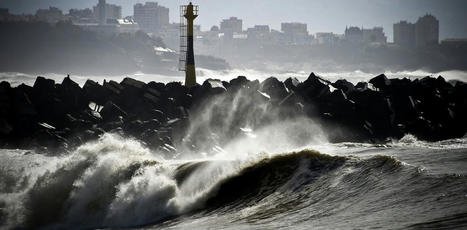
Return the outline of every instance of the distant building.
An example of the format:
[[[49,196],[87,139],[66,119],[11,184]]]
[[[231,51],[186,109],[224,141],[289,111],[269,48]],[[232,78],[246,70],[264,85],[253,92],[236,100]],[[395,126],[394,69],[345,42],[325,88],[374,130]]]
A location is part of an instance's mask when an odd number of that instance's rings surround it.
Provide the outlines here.
[[[411,47],[415,46],[415,25],[406,21],[400,21],[400,22],[393,25],[393,33],[394,43],[401,46],[407,47]]]
[[[139,24],[142,30],[148,33],[160,33],[163,29],[167,29],[169,25],[169,9],[165,7],[161,6],[156,2],[146,2],[144,5],[140,3],[134,5],[134,17],[135,21]]]
[[[87,8],[85,9],[70,9],[69,12],[69,16],[75,18],[92,18],[93,16],[93,11],[91,9]]]
[[[384,33],[382,27],[375,27],[371,29],[362,29],[363,37],[363,42],[366,44],[376,43],[381,44],[386,44],[387,42],[387,38]]]
[[[417,21],[415,25],[415,43],[417,47],[422,47],[431,45],[435,45],[439,44],[439,21],[433,16],[428,14],[419,18]]]
[[[347,28],[347,26],[344,35],[344,37],[347,42],[359,44],[363,42],[363,30],[358,27],[351,27]]]
[[[139,31],[139,27],[137,23],[131,20],[125,19],[107,19],[107,20],[105,24],[93,23],[74,24],[78,26],[79,26],[85,30],[91,31],[103,34],[109,35],[127,33],[135,33]]]
[[[281,30],[283,33],[294,34],[308,34],[307,25],[308,24],[303,23],[293,22],[291,23],[281,23]]]
[[[104,24],[106,23],[108,19],[121,19],[122,17],[122,10],[121,6],[116,5],[112,4],[106,4],[106,0],[99,0],[99,3],[95,6],[93,8],[94,17],[99,23],[100,24]]]
[[[243,29],[242,28],[242,20],[235,17],[232,17],[228,19],[224,19],[220,24],[220,31],[223,32],[241,33]]]
[[[441,44],[444,48],[445,47],[456,49],[467,49],[467,38],[463,38],[465,39],[445,39],[441,41]]]
[[[316,36],[316,43],[320,45],[334,45],[338,43],[342,35],[340,36],[331,32],[317,32],[315,38]]]
[[[64,19],[64,16],[61,10],[55,7],[49,7],[49,9],[41,9],[37,10],[35,15],[38,20],[43,21],[50,23],[55,23],[59,21]]]
[[[270,29],[268,25],[256,25],[252,28],[248,28],[247,31],[247,36],[249,40],[255,40],[260,41],[268,38],[270,33]]]
[[[210,31],[214,32],[218,32],[219,31],[219,27],[215,25],[211,27]]]
[[[307,24],[303,23],[294,22],[290,23],[281,23],[281,31],[282,31],[284,35],[283,41],[285,44],[292,45],[301,45],[305,44],[310,43],[309,35],[308,32],[307,28]]]
[[[94,15],[92,10],[88,8],[84,9],[70,9],[68,15],[73,22],[74,23],[84,23],[88,22],[88,23],[92,22],[96,22],[95,21]]]
[[[34,21],[38,20],[38,17],[36,15],[30,14],[10,14],[9,9],[5,8],[0,8],[0,21],[9,21],[13,22],[28,21]],[[63,20],[65,18],[62,14],[62,18],[59,20]],[[46,10],[41,10],[43,11],[41,12],[48,11],[48,9]],[[43,18],[39,20],[45,20],[47,19]]]
[[[179,41],[180,31],[180,23],[171,23],[167,25],[165,29],[161,31],[158,35],[164,42],[167,47],[173,49],[178,49],[180,45],[180,39]]]

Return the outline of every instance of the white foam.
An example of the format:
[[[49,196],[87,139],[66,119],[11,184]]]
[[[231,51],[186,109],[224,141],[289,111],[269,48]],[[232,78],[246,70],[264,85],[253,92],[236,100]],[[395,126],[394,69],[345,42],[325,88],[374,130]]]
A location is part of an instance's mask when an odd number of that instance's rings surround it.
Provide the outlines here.
[[[302,81],[306,80],[312,70],[284,71],[263,71],[251,69],[234,69],[222,71],[213,70],[201,68],[197,68],[197,75],[198,83],[201,83],[208,79],[218,79],[228,81],[239,76],[245,76],[251,80],[258,80],[262,81],[269,77],[273,76],[283,81],[290,77],[295,77]],[[149,82],[153,81],[165,83],[172,82],[183,82],[185,77],[182,72],[170,75],[160,74],[150,74],[139,72],[130,74],[118,75],[72,75],[71,79],[75,81],[82,87],[88,78],[102,84],[104,80],[113,80],[118,82],[122,81],[125,77],[130,77],[145,82]],[[457,80],[467,82],[467,71],[455,70],[444,71],[435,73],[419,70],[414,71],[398,71],[400,72],[385,71],[384,74],[390,78],[402,78],[406,77],[410,79],[422,78],[428,76],[437,77],[442,76],[447,80]],[[0,81],[5,81],[10,82],[14,87],[23,83],[32,86],[37,76],[38,75],[55,80],[55,82],[60,83],[66,75],[62,74],[49,73],[45,74],[28,74],[16,72],[2,72],[0,75]],[[345,79],[355,84],[361,81],[367,81],[379,74],[375,73],[369,73],[358,70],[356,71],[317,72],[314,73],[332,82],[341,79]]]

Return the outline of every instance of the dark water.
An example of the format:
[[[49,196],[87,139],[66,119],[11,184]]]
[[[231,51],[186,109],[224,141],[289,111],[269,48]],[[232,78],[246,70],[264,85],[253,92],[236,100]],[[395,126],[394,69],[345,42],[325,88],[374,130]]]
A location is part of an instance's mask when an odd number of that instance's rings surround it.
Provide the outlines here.
[[[48,156],[22,150],[1,150],[0,177],[0,223],[2,229],[94,229],[98,228],[201,229],[371,229],[467,229],[467,142],[465,138],[433,143],[421,142],[410,136],[386,145],[377,145],[354,143],[333,144],[319,143],[293,152],[271,153],[251,152],[245,155],[225,154],[192,156],[188,158],[165,159],[157,154],[146,149],[139,142],[108,134],[96,142],[84,145],[73,153],[60,156]]]

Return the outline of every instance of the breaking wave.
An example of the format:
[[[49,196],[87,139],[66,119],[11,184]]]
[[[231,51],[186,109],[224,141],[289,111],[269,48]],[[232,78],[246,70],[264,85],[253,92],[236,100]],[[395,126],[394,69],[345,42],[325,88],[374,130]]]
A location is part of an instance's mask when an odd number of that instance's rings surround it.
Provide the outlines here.
[[[298,228],[306,228],[311,223],[317,228],[345,228],[349,226],[360,228],[367,226],[398,227],[442,226],[451,228],[466,226],[466,177],[462,175],[428,175],[418,168],[404,163],[393,157],[378,155],[363,159],[353,156],[332,156],[309,150],[277,154],[261,153],[235,159],[223,160],[213,157],[206,157],[195,160],[178,159],[167,160],[143,147],[139,142],[110,134],[106,134],[97,141],[83,145],[71,154],[60,156],[51,156],[16,150],[2,151],[3,157],[0,170],[0,218],[3,228],[37,229],[74,229],[119,228],[149,226],[153,228],[178,227],[183,228],[183,223],[189,223],[196,228],[232,228],[257,224],[263,228],[287,227],[291,222]]]

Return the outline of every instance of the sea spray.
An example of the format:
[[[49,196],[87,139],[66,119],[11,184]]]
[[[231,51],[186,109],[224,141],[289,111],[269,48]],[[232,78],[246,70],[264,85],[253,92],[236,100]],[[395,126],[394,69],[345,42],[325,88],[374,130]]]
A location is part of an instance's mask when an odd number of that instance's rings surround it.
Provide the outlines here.
[[[320,228],[331,226],[345,228],[349,223],[353,226],[381,226],[385,224],[402,227],[411,224],[424,223],[435,217],[454,220],[443,226],[463,227],[462,207],[465,207],[466,177],[443,174],[432,175],[429,171],[420,171],[416,163],[406,164],[394,157],[382,155],[369,155],[363,158],[352,156],[331,156],[312,151],[303,151],[295,153],[272,154],[267,152],[224,159],[199,155],[198,159],[164,159],[157,153],[147,149],[139,142],[112,134],[105,134],[98,141],[87,143],[68,155],[48,156],[17,150],[3,153],[2,176],[9,172],[6,168],[17,169],[29,167],[29,174],[24,170],[15,171],[18,176],[0,193],[1,228],[9,229],[14,227],[55,229],[119,228],[151,225],[155,228],[163,228],[169,225],[181,227],[190,225],[194,228],[218,227],[223,228],[245,227],[252,223],[269,228],[286,227],[287,221],[293,221],[298,228],[309,226],[310,221]],[[380,213],[388,212],[399,213],[397,225]],[[354,154],[359,155],[360,148],[376,149],[355,144],[338,147],[342,149],[355,148]],[[411,211],[429,209],[429,213]],[[389,147],[379,148],[384,151],[391,151]],[[418,151],[414,146],[410,151]],[[224,147],[226,153],[229,147]]]
[[[174,137],[174,143],[179,152],[184,156],[202,153],[211,156],[217,156],[224,159],[239,157],[246,154],[256,154],[260,152],[276,153],[289,151],[318,143],[327,143],[327,136],[323,131],[319,123],[290,108],[274,107],[269,100],[264,99],[265,94],[247,85],[238,89],[232,89],[232,92],[209,97],[193,105],[190,112],[189,121],[184,133]],[[251,82],[251,84],[258,84],[258,82]]]
[[[194,210],[202,209],[208,198],[213,196],[220,182],[238,172],[244,167],[271,156],[269,154],[246,156],[222,160],[218,157],[206,158],[202,161],[170,160],[163,159],[159,154],[152,152],[135,140],[123,138],[115,134],[104,134],[99,140],[85,144],[68,155],[56,156],[47,156],[33,153],[17,152],[10,153],[5,162],[11,162],[10,168],[18,168],[22,164],[34,164],[38,169],[28,171],[34,175],[28,175],[24,170],[18,173],[26,179],[16,179],[14,183],[17,188],[1,194],[2,207],[9,212],[3,214],[5,221],[3,227],[21,226],[28,228],[44,227],[61,228],[68,228],[72,226],[81,226],[78,228],[92,228],[100,226],[117,227],[127,227],[151,223]],[[180,179],[179,175],[185,164],[196,165],[186,172],[185,178]]]
[[[248,76],[249,79],[257,79],[261,81],[271,76],[276,76],[279,80],[284,80],[290,77],[294,77],[302,81],[308,77],[310,69],[298,70],[289,71],[285,72],[281,70],[269,71],[264,71],[252,69],[241,68],[224,71],[220,71],[201,68],[198,68],[199,81],[203,82],[207,79],[218,79],[228,81],[239,76]],[[174,76],[159,74],[152,74],[137,72],[135,73],[116,76],[88,75],[71,75],[72,79],[83,86],[88,78],[95,81],[101,83],[105,80],[113,80],[118,82],[122,81],[125,77],[129,77],[146,82],[154,81],[155,78],[160,82],[166,83],[176,81],[183,82],[185,76]],[[451,70],[434,73],[421,70],[413,71],[385,71],[384,74],[391,78],[401,78],[406,77],[413,79],[422,78],[428,76],[436,77],[441,75],[448,80],[452,80],[467,81],[467,72],[459,70]],[[344,78],[355,84],[361,81],[367,81],[382,72],[374,73],[357,70],[355,71],[335,71],[315,72],[319,75],[332,82]],[[23,83],[32,86],[38,74],[30,74],[15,72],[0,72],[0,81],[5,81],[10,82],[13,86],[17,86]],[[61,82],[66,74],[48,73],[42,75],[48,78],[53,79],[57,82]]]

